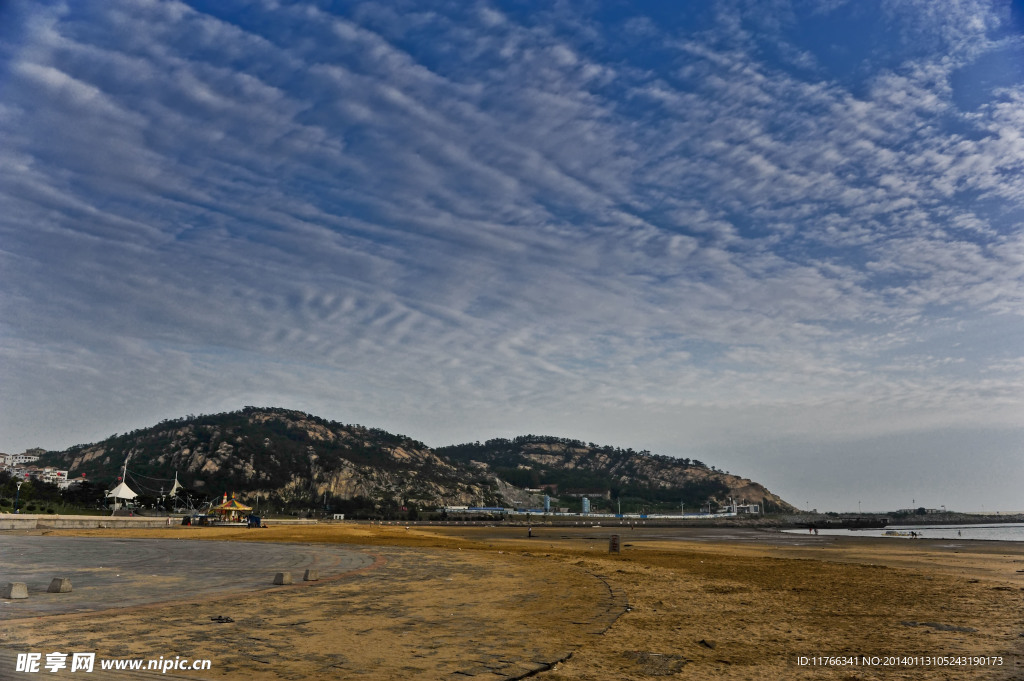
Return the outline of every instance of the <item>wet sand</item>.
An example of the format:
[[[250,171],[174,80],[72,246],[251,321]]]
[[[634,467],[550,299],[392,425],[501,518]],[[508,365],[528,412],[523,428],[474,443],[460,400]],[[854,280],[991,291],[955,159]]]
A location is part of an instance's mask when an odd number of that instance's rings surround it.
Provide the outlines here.
[[[545,679],[645,679],[657,676],[685,679],[1014,679],[1024,675],[1024,547],[1014,543],[815,537],[749,530],[600,527],[534,527],[531,539],[525,527],[413,527],[341,524],[256,530],[192,528],[140,531],[52,531],[53,535],[335,544],[384,559],[377,568],[317,585],[247,594],[180,594],[179,600],[110,611],[0,621],[0,646],[9,651],[83,650],[111,657],[179,655],[212,659],[212,670],[194,678],[227,679],[412,678],[416,679],[521,678],[531,673]],[[799,660],[834,656],[879,657],[877,665],[800,665]],[[1002,666],[970,664],[939,665],[922,657],[964,662],[964,658],[1002,658]],[[608,554],[608,534],[621,536],[622,554]],[[229,615],[234,623],[214,623],[209,617]],[[887,657],[917,658],[886,666]]]

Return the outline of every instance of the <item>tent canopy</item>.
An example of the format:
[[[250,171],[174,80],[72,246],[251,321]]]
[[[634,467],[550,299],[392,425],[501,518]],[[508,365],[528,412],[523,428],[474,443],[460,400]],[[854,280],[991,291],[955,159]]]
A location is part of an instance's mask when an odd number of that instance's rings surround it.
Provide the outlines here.
[[[106,493],[107,498],[123,499],[130,500],[135,498],[138,496],[134,491],[129,488],[125,482],[121,482],[114,488]]]
[[[252,511],[252,508],[241,503],[235,499],[233,493],[231,500],[227,499],[226,493],[223,501],[220,505],[212,507],[211,511],[223,513]]]

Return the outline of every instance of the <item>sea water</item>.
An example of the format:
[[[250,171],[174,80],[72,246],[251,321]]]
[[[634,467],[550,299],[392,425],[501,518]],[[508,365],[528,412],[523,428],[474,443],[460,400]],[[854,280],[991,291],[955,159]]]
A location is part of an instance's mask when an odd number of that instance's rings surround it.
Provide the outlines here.
[[[903,533],[916,532],[917,538],[1004,541],[1015,541],[1024,542],[1024,523],[1004,523],[1006,524],[956,525],[890,525],[885,528],[857,529],[818,529],[821,535],[859,536],[864,537],[882,537],[896,539],[913,539],[909,536],[892,536],[885,533],[894,531]],[[811,534],[807,529],[784,530],[792,534]]]

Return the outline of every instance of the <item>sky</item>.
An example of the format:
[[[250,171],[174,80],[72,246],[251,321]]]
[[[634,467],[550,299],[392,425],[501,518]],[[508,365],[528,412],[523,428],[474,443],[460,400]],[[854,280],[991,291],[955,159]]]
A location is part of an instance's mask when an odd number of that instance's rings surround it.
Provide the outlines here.
[[[918,506],[964,510],[1024,510],[1024,7],[1019,3],[964,0],[731,0],[719,2],[335,2],[106,0],[100,3],[14,0],[0,3],[0,452],[64,448],[184,415],[276,405],[405,434],[434,446],[526,434],[556,435],[702,461],[760,482],[801,509],[881,511]]]

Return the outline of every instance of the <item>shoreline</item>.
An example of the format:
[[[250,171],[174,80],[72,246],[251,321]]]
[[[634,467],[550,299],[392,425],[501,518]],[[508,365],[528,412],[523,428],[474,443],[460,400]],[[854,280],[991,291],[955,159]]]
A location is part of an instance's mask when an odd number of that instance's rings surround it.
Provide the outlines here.
[[[947,513],[926,515],[864,514],[799,514],[745,517],[712,517],[699,519],[667,516],[644,518],[601,516],[583,516],[565,517],[538,515],[516,516],[503,519],[473,518],[441,521],[437,520],[408,521],[398,520],[355,520],[341,521],[287,517],[264,517],[263,522],[269,525],[320,525],[409,526],[419,528],[464,526],[500,526],[509,528],[535,526],[571,528],[576,527],[640,528],[645,527],[705,529],[719,528],[785,530],[798,530],[813,527],[830,530],[849,529],[829,525],[853,518],[888,521],[885,527],[950,526],[970,527],[1024,524],[1024,514],[998,514],[992,515]],[[174,527],[180,523],[184,515],[120,515],[16,514],[0,512],[0,532],[11,530],[90,529],[130,529]],[[851,528],[855,531],[874,528]]]

